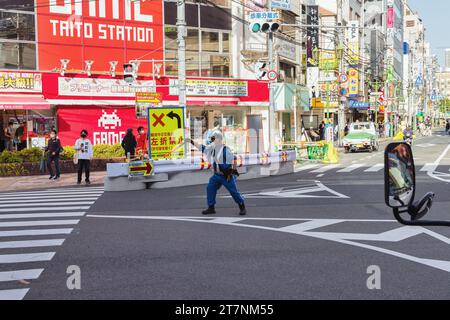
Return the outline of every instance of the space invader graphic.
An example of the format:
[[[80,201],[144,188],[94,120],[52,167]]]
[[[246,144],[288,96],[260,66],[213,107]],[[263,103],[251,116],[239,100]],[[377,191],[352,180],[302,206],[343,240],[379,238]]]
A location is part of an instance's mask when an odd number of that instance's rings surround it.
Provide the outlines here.
[[[103,128],[107,130],[110,129],[114,130],[116,127],[120,127],[121,125],[121,120],[117,115],[117,110],[115,110],[110,114],[109,114],[105,111],[102,108],[102,115],[99,119],[98,122],[98,126]]]

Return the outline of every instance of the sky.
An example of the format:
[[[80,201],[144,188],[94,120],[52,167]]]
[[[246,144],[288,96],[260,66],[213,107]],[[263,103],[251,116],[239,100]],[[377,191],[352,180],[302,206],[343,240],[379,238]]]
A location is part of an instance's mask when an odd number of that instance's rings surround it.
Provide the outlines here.
[[[445,48],[450,48],[450,0],[408,0],[409,4],[413,11],[418,12],[423,21],[426,28],[426,40],[430,42],[433,50],[433,53],[438,55],[440,65],[444,67]]]

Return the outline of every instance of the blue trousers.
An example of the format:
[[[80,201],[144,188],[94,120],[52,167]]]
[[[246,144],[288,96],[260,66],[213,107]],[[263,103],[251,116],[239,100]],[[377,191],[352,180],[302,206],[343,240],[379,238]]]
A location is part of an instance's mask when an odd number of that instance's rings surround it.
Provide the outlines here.
[[[229,182],[223,176],[215,174],[210,178],[207,188],[207,198],[208,206],[214,206],[216,203],[216,197],[217,191],[221,188],[222,184],[228,191],[231,195],[234,200],[237,204],[243,204],[244,200],[237,188],[236,181],[236,177],[233,175]]]

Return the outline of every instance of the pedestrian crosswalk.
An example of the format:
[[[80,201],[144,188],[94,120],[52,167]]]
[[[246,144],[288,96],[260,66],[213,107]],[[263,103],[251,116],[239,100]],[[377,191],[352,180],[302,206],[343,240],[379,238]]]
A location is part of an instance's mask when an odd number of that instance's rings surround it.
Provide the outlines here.
[[[310,174],[321,177],[325,175],[336,174],[374,174],[381,173],[384,169],[384,163],[369,164],[357,163],[346,164],[333,164],[329,165],[325,164],[310,164],[300,165],[295,168],[296,173],[306,174]],[[433,163],[431,164],[425,164],[421,166],[416,166],[416,173],[423,172],[431,172],[435,171],[438,165]],[[1,212],[1,206],[0,208],[0,214]]]
[[[364,164],[360,163],[352,163],[347,165],[339,164],[333,164],[329,165],[323,164],[313,164],[299,165],[295,170],[296,173],[309,174],[313,174],[321,176],[328,174],[337,174],[372,173],[378,173],[384,169],[384,163],[380,163],[369,165]]]
[[[73,229],[79,222],[86,212],[104,192],[103,187],[53,189],[38,191],[0,193],[0,300],[20,300],[24,298],[30,289],[29,281],[38,279],[44,270],[45,264],[53,259],[57,249],[63,245],[68,235],[72,233]]]

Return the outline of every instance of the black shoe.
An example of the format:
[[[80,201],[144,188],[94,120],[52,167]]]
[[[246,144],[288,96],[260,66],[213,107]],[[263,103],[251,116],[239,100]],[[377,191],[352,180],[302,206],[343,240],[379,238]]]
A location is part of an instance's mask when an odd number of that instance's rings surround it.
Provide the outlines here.
[[[54,176],[50,176],[49,179],[50,180],[54,179]]]
[[[77,185],[80,185],[81,183],[81,181],[77,181]]]
[[[56,176],[52,178],[54,179],[52,180],[57,180],[61,177],[58,176]]]
[[[203,211],[202,212],[203,215],[215,214],[216,213],[215,208],[214,206],[209,206],[208,209],[207,209]]]
[[[239,215],[246,215],[247,211],[246,213],[246,210],[244,202],[243,204],[240,204],[239,207],[240,210]]]
[[[88,179],[86,182],[86,185],[90,185],[91,183]]]

